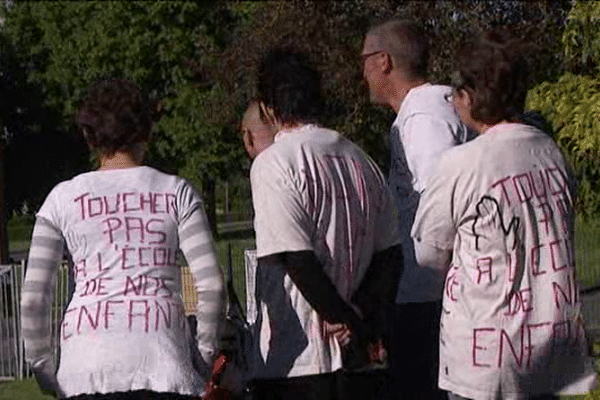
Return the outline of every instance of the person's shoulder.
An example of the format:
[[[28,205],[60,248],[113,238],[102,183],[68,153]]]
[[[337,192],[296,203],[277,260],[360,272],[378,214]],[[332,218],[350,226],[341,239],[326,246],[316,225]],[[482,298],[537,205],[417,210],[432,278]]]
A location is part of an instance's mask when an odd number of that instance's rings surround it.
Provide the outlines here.
[[[93,174],[89,172],[84,172],[62,181],[55,185],[46,196],[42,209],[46,208],[51,204],[61,205],[65,204],[65,199],[79,192],[81,187],[87,187],[89,184],[90,178]]]
[[[188,179],[179,175],[174,171],[172,171],[154,167],[155,166],[141,166],[137,172],[138,176],[140,179],[154,182],[158,185],[170,185],[179,186],[187,184],[191,184]]]
[[[91,181],[95,180],[94,176],[96,171],[88,171],[76,175],[68,179],[62,181],[55,185],[50,193],[59,193],[70,192],[74,190],[83,185],[87,185]]]
[[[436,119],[443,119],[453,123],[461,123],[450,98],[452,92],[452,88],[444,85],[432,84],[427,83],[412,89],[407,96],[402,105],[396,122],[400,119],[405,119],[417,115],[426,116]]]
[[[486,138],[482,136],[478,136],[471,141],[455,146],[453,146],[443,151],[438,162],[439,167],[438,170],[442,171],[446,170],[469,169],[482,155],[485,157],[482,150],[486,145],[484,142]]]
[[[330,128],[317,124],[307,124],[298,130],[294,135],[290,135],[290,141],[292,146],[320,146],[324,144],[338,141],[342,135],[338,132]]]
[[[448,98],[448,97],[452,92],[452,87],[448,85],[433,83],[428,83],[418,88],[420,93],[422,96],[439,97],[444,97]]]
[[[315,124],[306,124],[283,135],[268,147],[255,158],[254,162],[261,164],[272,162],[277,162],[279,163],[287,161],[291,162],[294,158],[299,156],[302,152],[311,151],[321,148],[339,140],[340,134],[334,130]]]
[[[288,158],[284,154],[289,151],[289,145],[285,145],[279,142],[275,142],[258,154],[251,163],[250,172],[251,180],[255,180],[259,176],[267,174],[272,175],[282,162],[281,160]]]

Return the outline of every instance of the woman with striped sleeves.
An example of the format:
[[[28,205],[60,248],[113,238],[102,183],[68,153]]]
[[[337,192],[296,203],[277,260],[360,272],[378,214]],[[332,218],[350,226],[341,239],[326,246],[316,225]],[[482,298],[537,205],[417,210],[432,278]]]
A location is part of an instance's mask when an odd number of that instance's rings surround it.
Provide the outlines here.
[[[222,272],[218,266],[212,238],[200,198],[190,184],[181,178],[163,173],[142,164],[151,132],[151,116],[149,104],[137,85],[125,80],[112,79],[95,83],[79,106],[77,124],[99,161],[99,168],[58,184],[50,193],[38,213],[32,239],[27,270],[22,290],[22,327],[27,357],[42,389],[73,399],[183,399],[204,394],[210,368],[216,355],[219,326],[224,319],[225,293]],[[64,313],[60,331],[60,361],[57,365],[51,344],[50,311],[53,294],[53,280],[63,255],[64,245],[72,257],[75,291]],[[196,341],[191,338],[181,296],[180,265],[177,261],[177,249],[182,250],[193,275],[198,296]]]

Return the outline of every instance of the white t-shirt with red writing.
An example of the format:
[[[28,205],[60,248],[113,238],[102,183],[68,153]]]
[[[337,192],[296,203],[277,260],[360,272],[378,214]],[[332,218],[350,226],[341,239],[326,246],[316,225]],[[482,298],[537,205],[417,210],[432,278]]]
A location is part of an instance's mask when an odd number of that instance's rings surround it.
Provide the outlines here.
[[[60,332],[60,361],[56,378],[61,390],[68,396],[86,393],[109,393],[143,389],[201,396],[205,389],[201,357],[209,369],[217,346],[217,328],[223,316],[223,277],[217,262],[212,240],[200,198],[188,182],[179,177],[162,173],[150,167],[141,166],[134,168],[94,171],[79,175],[56,186],[49,195],[37,215],[38,219],[61,234],[72,257],[75,289],[72,299],[65,310]],[[193,342],[183,307],[177,252],[181,246],[194,277],[199,298],[198,309],[198,343]],[[56,269],[56,260],[47,257],[43,238],[30,253],[31,269],[26,280],[49,279],[52,269]],[[47,338],[34,320],[25,318],[23,323],[29,326],[29,357],[35,365],[37,343],[45,343]],[[43,294],[32,287],[23,291],[31,316],[44,320],[49,317],[43,308],[37,308],[35,299]]]
[[[404,271],[399,282],[396,303],[401,304],[407,303],[440,301],[442,297],[443,279],[436,273],[424,268],[420,268],[416,261],[414,247],[410,233],[421,193],[425,190],[428,179],[434,171],[441,154],[448,149],[465,142],[467,138],[467,129],[461,122],[452,104],[448,99],[452,89],[448,86],[425,83],[410,90],[404,99],[390,131],[390,170],[388,182],[398,210],[402,247]]]
[[[353,293],[359,286],[375,252],[382,251],[399,243],[398,223],[392,199],[383,176],[376,164],[358,147],[335,131],[309,124],[294,129],[280,131],[275,138],[275,143],[258,155],[251,168],[251,179],[255,216],[257,254],[258,258],[278,253],[309,250],[313,251],[342,298],[349,302]],[[320,318],[282,269],[272,268],[257,275],[258,319],[258,342],[256,378],[291,377],[331,372],[342,368],[340,347],[335,338],[322,338]]]
[[[452,252],[452,263],[446,277],[441,326],[439,386],[444,389],[472,399],[521,399],[533,394],[560,393],[585,393],[598,384],[587,353],[575,271],[573,235],[573,182],[561,153],[551,138],[535,128],[520,124],[498,124],[471,142],[447,151],[443,156],[422,197],[412,232],[414,240]]]

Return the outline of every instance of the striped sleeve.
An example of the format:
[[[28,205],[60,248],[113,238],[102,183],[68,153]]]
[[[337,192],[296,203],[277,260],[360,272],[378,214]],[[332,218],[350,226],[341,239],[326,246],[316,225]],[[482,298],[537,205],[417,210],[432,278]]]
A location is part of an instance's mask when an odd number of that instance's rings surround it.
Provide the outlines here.
[[[63,253],[64,241],[60,231],[50,222],[42,217],[38,217],[34,227],[29,253],[27,268],[22,288],[21,301],[21,323],[26,359],[30,364],[39,382],[43,389],[58,391],[58,385],[56,381],[56,363],[51,342],[51,310],[54,286],[53,282]]]
[[[195,289],[198,295],[197,312],[197,336],[198,348],[203,359],[208,365],[212,366],[218,347],[219,337],[225,317],[225,289],[223,273],[218,265],[216,253],[211,232],[201,203],[197,202],[194,208],[179,222],[179,233],[180,247],[187,261],[194,280]]]

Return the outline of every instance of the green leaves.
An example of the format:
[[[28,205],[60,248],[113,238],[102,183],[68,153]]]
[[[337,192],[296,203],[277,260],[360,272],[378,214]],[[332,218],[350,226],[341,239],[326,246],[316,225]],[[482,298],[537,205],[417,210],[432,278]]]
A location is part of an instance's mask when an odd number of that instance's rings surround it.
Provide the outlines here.
[[[555,83],[545,82],[529,91],[527,101],[527,107],[541,112],[551,123],[554,129],[554,136],[566,155],[571,160],[579,182],[579,189],[578,212],[587,217],[600,213],[600,81],[591,77],[575,75],[571,73],[566,73]]]
[[[528,92],[527,107],[541,112],[552,125],[555,138],[572,164],[579,183],[577,208],[580,214],[587,218],[600,215],[600,55],[600,2],[590,1],[574,1],[566,21],[561,40],[567,68],[571,71],[565,73],[555,82],[543,82]]]
[[[295,37],[304,50],[312,55],[323,76],[325,104],[321,123],[338,130],[365,148],[383,167],[387,162],[386,138],[393,116],[387,107],[374,107],[369,101],[358,56],[365,32],[375,22],[391,17],[412,18],[422,22],[431,39],[430,71],[432,81],[447,82],[452,70],[452,59],[459,44],[483,30],[503,26],[518,36],[534,41],[538,50],[530,55],[535,71],[534,82],[546,81],[533,89],[528,100],[530,107],[539,109],[552,123],[558,141],[574,163],[588,210],[599,209],[592,200],[600,179],[597,162],[600,146],[598,135],[598,68],[600,57],[599,2],[575,1],[567,19],[568,3],[539,1],[525,2],[454,1],[436,2],[407,1],[399,3],[380,0],[258,2],[205,0],[201,2],[167,1],[14,2],[9,11],[1,6],[7,49],[15,49],[10,66],[28,86],[38,89],[21,96],[34,99],[50,112],[33,117],[27,114],[28,134],[33,137],[57,124],[56,114],[63,119],[56,131],[73,133],[72,117],[78,103],[91,83],[102,77],[124,77],[135,81],[156,99],[160,109],[149,159],[153,164],[181,174],[194,181],[232,177],[248,164],[236,129],[248,99],[254,96],[254,77],[257,61],[266,49],[286,38]],[[563,56],[573,73],[558,78],[563,72]],[[21,115],[4,113],[2,119],[24,120]],[[71,172],[60,171],[65,179]]]
[[[594,1],[575,1],[566,21],[566,26],[562,38],[562,42],[566,59],[571,69],[574,71],[598,76],[600,65],[600,2]]]
[[[163,118],[156,126],[156,142],[149,157],[159,164],[181,171],[191,179],[201,175],[210,177],[222,175],[222,164],[238,154],[231,147],[241,147],[239,143],[224,139],[228,130],[228,119],[217,121],[213,116],[223,115],[212,111],[221,109],[224,96],[212,76],[224,42],[229,37],[226,31],[231,23],[230,12],[226,5],[216,1],[192,2],[147,2],[143,1],[91,2],[16,2],[7,14],[5,27],[8,34],[24,55],[29,66],[29,79],[44,88],[47,104],[62,113],[65,127],[69,126],[78,103],[91,83],[101,78],[122,77],[135,81],[161,103]]]

